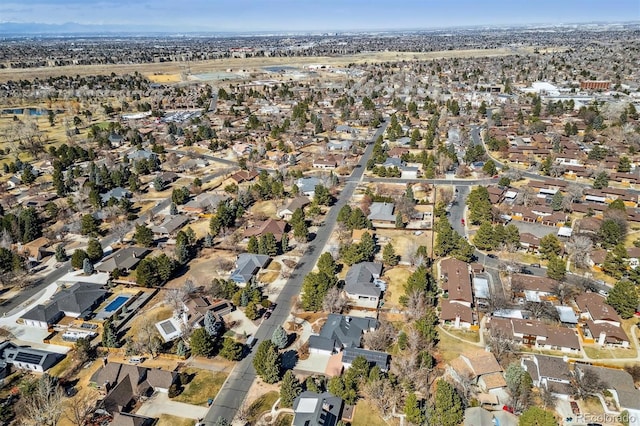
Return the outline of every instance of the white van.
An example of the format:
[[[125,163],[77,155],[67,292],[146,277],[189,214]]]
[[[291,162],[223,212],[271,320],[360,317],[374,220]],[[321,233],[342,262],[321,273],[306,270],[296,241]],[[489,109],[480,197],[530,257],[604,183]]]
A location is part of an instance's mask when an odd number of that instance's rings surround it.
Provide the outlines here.
[[[249,335],[246,341],[246,345],[247,347],[252,348],[255,344],[257,340],[253,335]]]
[[[136,356],[129,358],[129,363],[134,364],[139,364],[143,362],[144,361],[144,357]]]

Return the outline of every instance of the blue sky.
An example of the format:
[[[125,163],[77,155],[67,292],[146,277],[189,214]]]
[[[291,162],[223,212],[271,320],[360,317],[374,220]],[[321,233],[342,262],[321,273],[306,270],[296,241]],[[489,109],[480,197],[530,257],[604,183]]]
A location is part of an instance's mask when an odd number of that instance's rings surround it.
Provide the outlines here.
[[[140,24],[178,31],[200,30],[221,31],[312,31],[335,30],[414,29],[438,28],[452,26],[501,25],[535,23],[566,23],[596,21],[640,21],[640,0],[437,0],[206,0],[1,0],[0,5],[0,22],[34,22],[56,24],[71,22],[86,24],[129,24],[135,32],[135,25]]]

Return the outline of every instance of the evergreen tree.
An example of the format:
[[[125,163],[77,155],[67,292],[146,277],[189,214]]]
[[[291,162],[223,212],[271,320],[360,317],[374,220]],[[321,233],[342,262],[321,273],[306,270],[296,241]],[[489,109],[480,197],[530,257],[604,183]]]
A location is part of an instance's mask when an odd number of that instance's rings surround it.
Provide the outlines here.
[[[563,205],[564,198],[561,192],[557,191],[552,197],[551,204],[552,209],[555,211],[559,211],[562,209]]]
[[[104,255],[102,247],[99,241],[95,238],[91,238],[88,242],[87,250],[86,251],[89,259],[93,262],[100,260]]]
[[[317,266],[320,273],[323,273],[329,276],[334,276],[338,271],[338,266],[330,252],[325,252],[320,255],[317,264]]]
[[[547,277],[560,281],[564,279],[566,272],[566,263],[563,259],[553,253],[549,259],[547,267]]]
[[[211,311],[207,311],[204,318],[204,328],[210,336],[219,336],[222,330],[222,323],[216,320],[215,316],[213,315]]]
[[[134,241],[139,245],[144,247],[148,247],[152,245],[153,241],[153,231],[149,228],[143,225],[136,224],[136,229],[134,235]]]
[[[209,233],[208,232],[205,236],[204,241],[204,247],[209,248],[213,247],[214,243],[214,241],[213,236]]]
[[[295,399],[299,396],[302,391],[302,388],[300,383],[291,370],[286,370],[288,371],[284,374],[280,389],[280,407],[291,408]]]
[[[482,169],[485,174],[489,176],[494,176],[497,172],[497,168],[493,160],[489,160],[484,164]]]
[[[314,193],[314,202],[319,205],[329,206],[333,203],[333,198],[328,189],[323,185],[319,184],[315,186]]]
[[[372,261],[376,250],[375,242],[372,236],[369,232],[365,232],[362,236],[359,244],[358,245],[360,253],[362,254],[363,260],[368,261]]]
[[[63,244],[59,244],[56,246],[55,253],[55,257],[57,262],[63,262],[67,260],[67,255]]]
[[[249,239],[247,247],[247,252],[250,253],[257,254],[259,251],[259,247],[258,238],[255,236],[251,236]]]
[[[184,357],[186,356],[188,352],[188,348],[184,342],[183,340],[180,340],[177,345],[176,350],[176,354],[179,356]]]
[[[280,356],[274,344],[269,340],[263,340],[258,347],[253,360],[253,365],[257,373],[265,382],[270,384],[278,382],[280,379],[280,367],[281,369],[280,361],[281,363]]]
[[[89,258],[85,251],[80,249],[76,249],[72,255],[71,258],[71,265],[74,269],[78,269],[83,268],[84,260]]]
[[[316,312],[322,309],[322,302],[329,289],[337,284],[337,280],[334,276],[330,276],[322,272],[316,273],[311,272],[303,280],[303,285],[302,290],[301,301],[303,309]]]
[[[557,237],[553,234],[548,234],[540,239],[539,251],[541,255],[544,259],[550,259],[553,255],[558,256],[562,251],[562,247],[561,243]]]
[[[278,253],[278,245],[277,241],[275,237],[272,233],[267,233],[263,236],[264,242],[264,252],[261,254],[266,254],[273,257],[277,255]]]
[[[274,331],[270,341],[279,349],[283,349],[287,346],[289,337],[288,335],[282,326],[278,326]]]
[[[224,338],[222,347],[219,353],[220,356],[231,361],[237,361],[242,358],[243,350],[243,345],[240,343],[229,337]]]
[[[458,426],[462,421],[464,416],[464,412],[461,399],[453,386],[441,378],[436,384],[435,400],[432,413],[430,417],[430,423],[439,425],[440,426]]]
[[[288,243],[289,239],[287,235],[288,234],[283,234],[281,238],[280,247],[281,252],[284,254],[285,253],[289,250],[289,245]]]
[[[247,303],[245,310],[245,315],[248,319],[253,320],[257,319],[259,316],[259,310],[257,305],[255,302],[251,301],[251,302]]]
[[[398,229],[403,229],[405,226],[402,216],[402,215],[399,211],[395,216],[395,228]]]
[[[146,287],[155,287],[161,284],[161,280],[157,266],[157,265],[154,259],[146,258],[140,261],[136,268],[136,281],[139,286]]]
[[[602,223],[600,229],[598,233],[598,237],[601,243],[604,248],[609,248],[614,246],[625,239],[626,235],[626,230],[623,224],[613,219],[605,218]]]
[[[607,298],[607,303],[613,307],[623,319],[631,318],[635,314],[639,301],[638,294],[635,286],[631,281],[625,280],[621,280],[616,283],[612,289],[611,289]]]
[[[108,348],[114,348],[119,347],[119,343],[117,335],[117,331],[113,322],[111,319],[107,319],[103,324],[102,345]]]
[[[495,235],[494,229],[490,222],[483,222],[477,230],[473,240],[474,245],[480,250],[492,250],[496,248],[496,244]]]
[[[191,353],[196,356],[200,356],[209,357],[214,355],[216,350],[216,340],[203,328],[198,328],[191,333],[190,340],[190,345]]]
[[[602,189],[608,187],[609,180],[609,176],[606,172],[602,171],[594,178],[593,187],[595,189]]]
[[[176,215],[178,214],[178,210],[176,204],[172,202],[170,205],[170,209],[169,211],[170,215]]]
[[[84,214],[81,219],[81,235],[93,235],[97,234],[98,230],[98,221],[90,214]]]
[[[404,412],[406,416],[406,420],[411,424],[420,425],[424,424],[426,418],[425,414],[420,407],[418,401],[416,394],[414,392],[410,392],[405,401]]]
[[[399,261],[399,257],[395,252],[393,245],[389,241],[385,246],[383,250],[383,260],[386,265],[391,266],[395,266],[397,265]]]
[[[94,272],[94,268],[92,263],[90,259],[89,258],[85,258],[83,261],[83,273],[86,275],[92,275]]]
[[[558,423],[553,413],[536,406],[533,406],[524,411],[520,417],[518,425],[521,426],[558,426]]]

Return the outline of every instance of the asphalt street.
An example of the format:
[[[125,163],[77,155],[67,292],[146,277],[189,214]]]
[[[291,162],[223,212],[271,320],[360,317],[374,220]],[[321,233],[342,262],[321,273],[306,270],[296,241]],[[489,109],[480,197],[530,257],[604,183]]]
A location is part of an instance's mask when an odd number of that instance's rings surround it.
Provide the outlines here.
[[[257,342],[252,351],[242,360],[235,367],[218,393],[209,411],[203,421],[207,425],[213,425],[220,417],[232,421],[248,392],[256,377],[256,373],[252,364],[257,345],[265,339],[270,339],[276,327],[283,325],[300,293],[304,277],[312,271],[334,228],[339,210],[351,199],[364,171],[373,149],[373,141],[384,132],[389,122],[385,122],[377,129],[360,160],[359,167],[355,168],[350,178],[346,183],[344,189],[338,193],[337,200],[328,213],[323,223],[319,228],[314,238],[309,244],[307,251],[301,258],[291,276],[276,300],[277,306],[270,318],[263,321],[255,334]]]

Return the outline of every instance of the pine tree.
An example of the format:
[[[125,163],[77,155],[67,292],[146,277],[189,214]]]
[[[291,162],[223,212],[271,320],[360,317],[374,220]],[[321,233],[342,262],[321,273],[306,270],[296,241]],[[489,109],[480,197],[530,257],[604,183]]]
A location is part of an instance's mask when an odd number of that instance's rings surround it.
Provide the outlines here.
[[[393,245],[389,241],[385,246],[383,250],[383,262],[389,266],[395,266],[397,265],[399,261],[399,257],[395,252]]]
[[[198,328],[191,333],[190,340],[190,348],[193,355],[198,356],[203,356],[208,357],[212,356],[215,352],[216,348],[216,342],[214,338],[208,334],[204,328]]]
[[[318,270],[323,273],[327,275],[332,276],[336,274],[338,270],[338,266],[330,252],[325,252],[320,255],[317,264]]]
[[[406,419],[410,424],[421,425],[425,423],[426,417],[424,413],[419,406],[417,397],[415,393],[411,391],[405,400],[404,413],[406,415]]]
[[[153,231],[149,228],[143,225],[136,224],[136,229],[134,235],[134,241],[139,245],[145,247],[149,247],[153,242]]]
[[[551,204],[551,206],[554,211],[559,211],[562,209],[564,198],[561,192],[557,191],[552,197]]]
[[[109,319],[104,322],[103,326],[102,343],[103,346],[109,348],[114,348],[119,347],[119,344],[117,336],[117,331],[111,319]]]
[[[247,252],[250,253],[257,254],[259,250],[258,238],[255,236],[251,236],[249,239],[247,248]]]
[[[287,346],[288,342],[288,335],[282,326],[278,326],[274,331],[272,336],[271,338],[271,342],[279,349],[283,349]]]
[[[242,357],[243,349],[243,345],[231,338],[228,337],[224,338],[222,347],[219,353],[220,356],[231,361],[239,361]]]
[[[176,353],[177,355],[182,357],[186,356],[188,352],[188,348],[186,345],[183,340],[180,340],[177,345],[176,349]]]
[[[473,241],[474,245],[480,250],[493,250],[496,246],[494,229],[490,222],[485,222],[480,225],[474,236]]]
[[[178,214],[178,210],[176,204],[172,202],[170,205],[170,207],[169,211],[170,215],[176,215]]]
[[[213,247],[214,241],[213,236],[209,233],[207,233],[204,239],[204,245],[206,248],[210,248]]]
[[[451,384],[441,378],[436,384],[435,401],[430,419],[430,424],[436,424],[440,426],[457,426],[462,422],[464,415],[462,401],[455,389]]]
[[[288,234],[283,234],[281,238],[280,249],[283,254],[287,252],[289,249],[289,239],[287,235]]]
[[[543,258],[550,259],[552,255],[559,255],[562,250],[562,246],[558,238],[553,234],[548,234],[540,239],[539,251]]]
[[[359,252],[360,252],[364,261],[371,261],[374,256],[376,248],[375,242],[372,236],[369,232],[365,232],[362,236],[359,244],[358,245]]]
[[[222,328],[221,326],[221,322],[217,321],[215,317],[210,310],[206,312],[204,319],[204,327],[207,332],[210,336],[219,336]]]
[[[59,244],[56,246],[55,253],[55,257],[57,262],[63,262],[67,260],[67,255],[63,244]]]
[[[280,356],[274,344],[269,340],[263,340],[257,348],[253,361],[253,365],[257,373],[265,382],[270,384],[275,383],[280,380]]]
[[[635,314],[639,300],[637,291],[634,284],[630,281],[626,280],[621,280],[616,283],[609,293],[607,300],[607,303],[613,307],[623,319],[631,318]]]
[[[278,253],[278,245],[277,241],[275,237],[272,233],[267,233],[263,236],[264,242],[264,253],[261,254],[266,254],[270,256],[276,256]]]
[[[89,258],[93,263],[99,260],[104,256],[102,247],[99,241],[95,238],[91,238],[88,242],[87,250],[86,251]]]
[[[245,314],[248,319],[253,320],[257,319],[259,316],[259,311],[257,306],[255,302],[251,301],[246,306],[245,310]]]
[[[300,383],[291,370],[287,370],[283,377],[280,389],[280,407],[291,408],[296,397],[298,397],[302,391],[302,388]]]
[[[89,258],[85,258],[83,261],[83,273],[86,275],[92,275],[94,272],[94,268],[92,263]]]
[[[553,253],[549,259],[547,267],[547,277],[557,280],[563,280],[565,276],[566,272],[566,263],[563,259]]]

